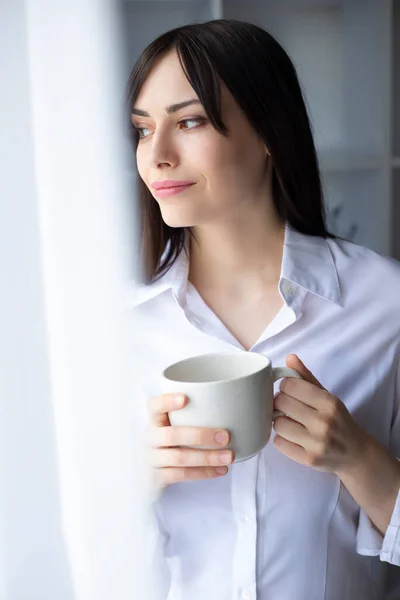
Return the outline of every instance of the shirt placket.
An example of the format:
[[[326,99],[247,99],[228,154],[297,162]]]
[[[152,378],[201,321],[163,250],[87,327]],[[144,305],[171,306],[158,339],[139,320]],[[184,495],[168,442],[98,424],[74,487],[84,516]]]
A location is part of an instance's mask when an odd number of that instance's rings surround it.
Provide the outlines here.
[[[256,579],[257,520],[256,503],[256,489],[259,454],[250,460],[235,464],[232,470],[232,504],[237,530],[237,538],[233,561],[233,600],[255,600],[257,596]]]

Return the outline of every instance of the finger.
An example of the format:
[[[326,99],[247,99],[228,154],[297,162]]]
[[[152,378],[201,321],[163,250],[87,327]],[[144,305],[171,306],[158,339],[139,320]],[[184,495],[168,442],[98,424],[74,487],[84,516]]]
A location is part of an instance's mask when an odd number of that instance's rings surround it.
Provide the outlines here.
[[[190,467],[184,468],[174,467],[155,469],[155,476],[159,486],[162,487],[184,481],[208,479],[223,476],[228,472],[228,468],[223,466],[218,467]]]
[[[157,468],[166,467],[195,467],[216,466],[227,465],[233,463],[234,457],[232,450],[211,451],[184,448],[164,448],[154,449],[152,455],[152,465]]]
[[[301,446],[305,448],[310,441],[310,434],[304,426],[297,422],[285,416],[283,417],[278,417],[274,422],[273,427],[275,431],[278,435],[291,442]]]
[[[279,387],[280,391],[292,397],[317,410],[325,411],[329,409],[332,401],[332,396],[325,390],[317,387],[313,384],[303,380],[292,378],[284,378],[281,382]]]
[[[290,442],[279,435],[275,435],[273,442],[275,447],[286,456],[291,459],[301,464],[305,464],[307,454],[306,450],[302,447],[294,443]]]
[[[317,414],[317,411],[312,407],[280,391],[275,397],[274,402],[274,408],[280,411],[293,420],[300,423],[307,428],[311,425]]]
[[[194,446],[219,447],[223,447],[228,445],[230,440],[230,433],[225,430],[184,426],[177,427],[168,426],[164,427],[153,427],[150,432],[150,444],[155,447]]]
[[[181,409],[187,404],[187,397],[181,394],[164,394],[151,398],[148,402],[148,409],[150,413],[153,424],[159,427],[163,427],[169,425],[168,412]]]
[[[286,359],[286,365],[290,368],[295,370],[302,376],[304,380],[320,388],[321,389],[325,389],[315,376],[312,373],[304,364],[296,354],[289,354]]]

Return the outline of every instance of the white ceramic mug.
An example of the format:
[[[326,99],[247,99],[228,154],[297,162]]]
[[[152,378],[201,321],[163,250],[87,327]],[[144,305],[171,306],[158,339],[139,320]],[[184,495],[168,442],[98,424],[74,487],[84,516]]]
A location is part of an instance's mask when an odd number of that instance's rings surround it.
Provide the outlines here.
[[[235,452],[235,462],[246,460],[260,452],[269,441],[273,419],[281,413],[273,410],[274,382],[281,378],[288,377],[302,378],[295,370],[284,367],[273,368],[270,359],[263,354],[248,352],[225,352],[196,356],[171,365],[163,371],[161,378],[161,393],[182,393],[190,399],[184,408],[169,413],[171,426],[190,426],[227,429],[231,434],[231,441],[228,447]]]

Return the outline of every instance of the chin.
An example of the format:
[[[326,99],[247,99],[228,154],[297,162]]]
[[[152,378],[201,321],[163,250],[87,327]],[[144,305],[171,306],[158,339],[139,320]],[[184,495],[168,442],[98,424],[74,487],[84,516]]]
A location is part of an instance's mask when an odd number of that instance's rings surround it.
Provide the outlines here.
[[[190,221],[181,219],[167,219],[163,217],[163,220],[166,224],[167,225],[172,228],[186,228],[193,227],[197,224]]]
[[[171,228],[184,228],[191,227],[195,226],[199,224],[199,219],[196,219],[193,214],[187,214],[188,211],[180,210],[170,207],[171,208],[160,207],[163,221]]]

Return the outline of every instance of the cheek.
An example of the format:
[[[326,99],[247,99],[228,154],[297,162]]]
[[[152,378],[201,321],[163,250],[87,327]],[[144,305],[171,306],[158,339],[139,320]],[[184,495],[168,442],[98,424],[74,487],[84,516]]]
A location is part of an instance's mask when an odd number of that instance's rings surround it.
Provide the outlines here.
[[[144,152],[142,147],[138,146],[136,153],[136,163],[138,172],[140,177],[146,182],[147,180],[146,176],[147,166],[146,153]]]
[[[221,169],[224,169],[239,193],[254,188],[254,191],[264,181],[267,165],[266,155],[264,149],[258,140],[244,140],[237,143],[230,144],[225,153],[226,161],[227,164],[222,164]]]
[[[252,175],[249,171],[249,166],[252,171],[251,163],[245,153],[242,146],[238,147],[228,139],[222,138],[217,141],[217,143],[210,144],[206,151],[204,160],[207,166],[207,176],[212,187],[220,193],[234,195]]]
[[[226,185],[227,174],[234,170],[234,165],[232,159],[232,153],[229,147],[223,138],[215,136],[210,139],[205,138],[201,144],[194,145],[186,154],[191,163],[203,176],[212,187],[219,186],[224,181]]]

